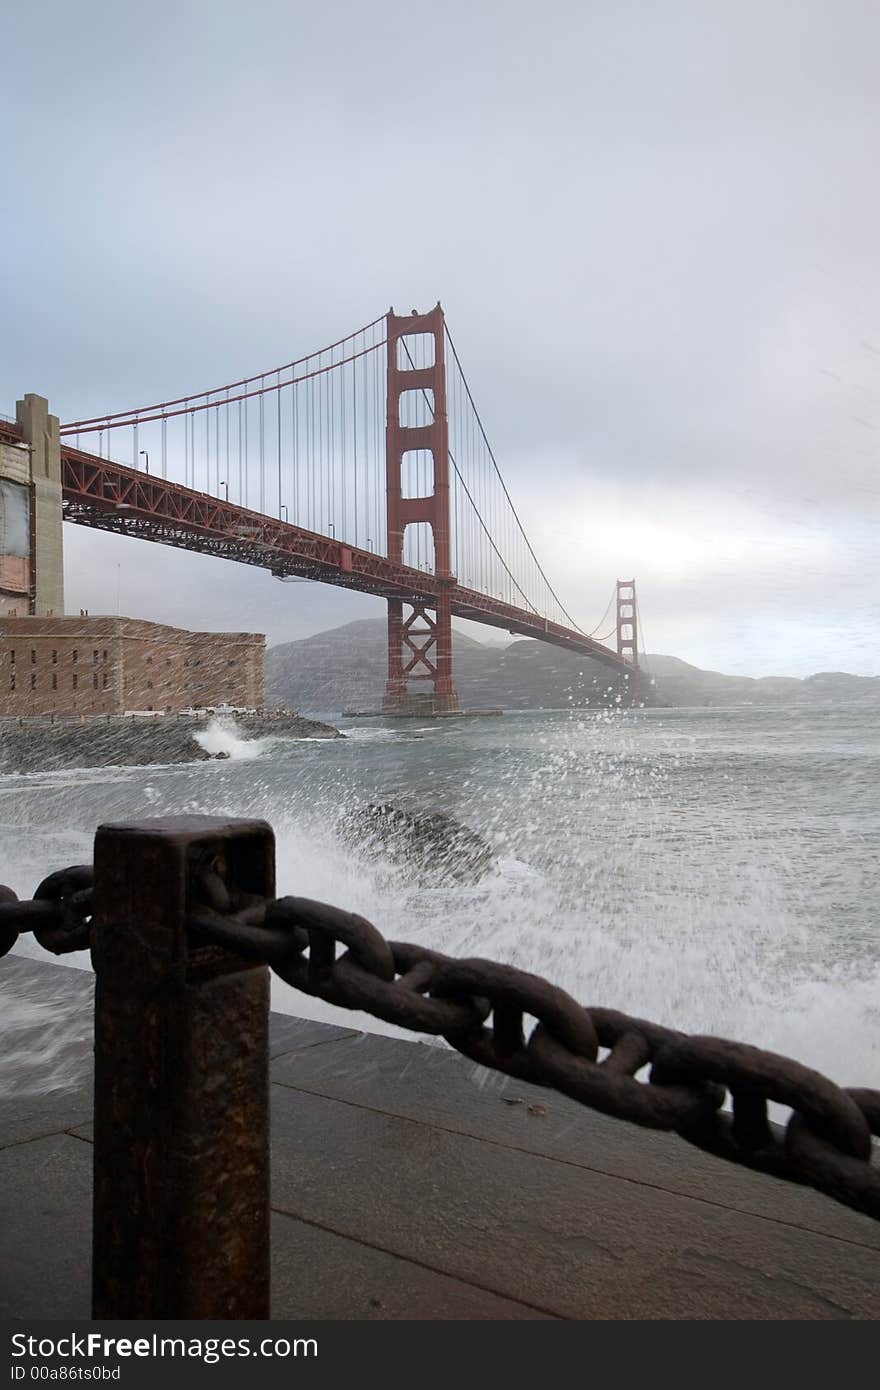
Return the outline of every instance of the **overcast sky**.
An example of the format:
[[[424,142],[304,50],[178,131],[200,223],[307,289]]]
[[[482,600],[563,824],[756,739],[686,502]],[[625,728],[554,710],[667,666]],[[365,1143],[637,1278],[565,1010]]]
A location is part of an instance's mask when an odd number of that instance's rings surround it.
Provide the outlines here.
[[[401,311],[442,301],[490,438],[535,547],[573,616],[589,629],[598,622],[616,578],[637,575],[648,648],[735,673],[800,674],[831,668],[880,675],[880,141],[877,98],[880,10],[876,0],[640,0],[301,3],[297,0],[130,5],[36,0],[4,16],[4,310],[0,349],[0,409],[12,414],[17,395],[37,390],[64,420],[141,404],[260,370],[331,341],[395,305]],[[118,578],[122,612],[195,627],[255,627],[279,641],[383,611],[381,602],[321,586],[280,584],[258,571],[65,526],[67,610],[116,611]]]

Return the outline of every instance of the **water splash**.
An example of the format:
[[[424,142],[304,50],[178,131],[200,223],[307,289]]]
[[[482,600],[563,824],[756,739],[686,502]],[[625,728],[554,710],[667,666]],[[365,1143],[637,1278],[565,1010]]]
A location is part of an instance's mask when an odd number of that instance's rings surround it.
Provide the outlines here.
[[[58,1090],[69,1091],[86,1083],[91,1075],[93,1020],[92,986],[80,974],[77,987],[71,991],[69,979],[59,971],[56,979],[42,973],[37,980],[7,967],[7,973],[2,982],[3,1000],[3,1047],[0,1051],[0,1097],[40,1095]]]
[[[235,761],[252,761],[262,756],[273,739],[268,738],[256,739],[244,739],[240,737],[233,723],[214,717],[204,730],[195,733],[195,739],[202,749],[213,757],[223,756]]]
[[[273,742],[271,758],[215,720],[216,751],[245,750],[226,761],[96,782],[94,772],[53,787],[18,788],[15,823],[0,827],[0,852],[18,861],[13,886],[28,892],[47,869],[85,857],[82,851],[61,854],[54,825],[68,826],[85,844],[97,821],[145,814],[202,813],[265,817],[276,830],[279,890],[335,903],[368,917],[391,939],[413,940],[456,955],[491,956],[546,975],[586,1004],[604,1004],[685,1029],[739,1038],[789,1054],[848,1085],[872,1085],[880,1069],[880,973],[870,904],[880,890],[880,767],[869,730],[851,726],[853,716],[800,715],[798,724],[762,711],[657,711],[644,714],[537,715],[426,726],[417,740],[385,728],[382,737],[312,742]],[[479,885],[418,888],[374,847],[347,846],[335,829],[345,809],[365,800],[395,800],[406,793],[425,810],[444,810],[488,836],[498,854],[495,868]],[[374,1031],[396,1031],[376,1021],[323,1005],[274,981],[274,1008]]]

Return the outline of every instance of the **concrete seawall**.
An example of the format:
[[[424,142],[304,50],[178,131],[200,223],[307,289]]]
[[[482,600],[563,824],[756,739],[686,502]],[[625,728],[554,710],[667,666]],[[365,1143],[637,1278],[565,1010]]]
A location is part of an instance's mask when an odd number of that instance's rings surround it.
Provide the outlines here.
[[[7,719],[0,720],[0,773],[30,773],[77,767],[128,766],[206,761],[211,757],[196,740],[196,734],[205,731],[215,716],[120,717]],[[332,726],[291,714],[282,716],[216,716],[241,739],[282,738],[341,738],[340,732]]]

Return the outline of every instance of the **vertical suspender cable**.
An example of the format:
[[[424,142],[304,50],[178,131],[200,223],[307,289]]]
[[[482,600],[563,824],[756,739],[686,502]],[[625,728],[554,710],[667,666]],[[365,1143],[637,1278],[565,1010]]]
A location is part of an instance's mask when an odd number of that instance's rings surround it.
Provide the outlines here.
[[[260,476],[259,496],[260,500],[260,511],[264,516],[266,512],[265,495],[265,399],[262,389],[265,384],[264,376],[261,380],[261,393],[259,397],[259,454]]]
[[[294,521],[299,525],[299,457],[298,434],[297,399],[297,386],[291,385],[291,425],[292,447],[293,493],[292,501],[294,514]]]
[[[249,483],[250,462],[249,455],[249,424],[248,420],[249,408],[249,402],[246,398],[243,403],[244,407],[244,484],[245,506],[248,506],[250,488]]]

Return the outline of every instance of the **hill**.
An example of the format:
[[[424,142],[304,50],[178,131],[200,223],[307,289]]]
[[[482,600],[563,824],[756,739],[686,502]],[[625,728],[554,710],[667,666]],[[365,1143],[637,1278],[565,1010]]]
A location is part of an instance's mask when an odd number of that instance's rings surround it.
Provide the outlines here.
[[[783,677],[753,677],[731,676],[709,670],[703,670],[674,657],[662,655],[649,655],[644,658],[644,669],[656,680],[656,688],[664,702],[672,706],[729,706],[744,704],[779,706],[794,705],[811,705],[847,702],[880,703],[880,678],[855,676],[844,672],[821,672],[805,678]]]
[[[455,681],[463,708],[524,709],[586,707],[632,702],[629,684],[604,665],[537,641],[518,640],[505,647],[486,645],[456,630],[454,634]],[[267,654],[267,702],[309,712],[337,713],[347,710],[380,710],[386,673],[386,626],[381,618],[353,622],[308,638],[272,647]],[[672,656],[651,655],[644,658],[644,674],[635,693],[635,702],[649,705],[723,707],[745,704],[780,706],[851,702],[880,703],[880,678],[860,677],[841,672],[824,672],[805,678],[731,676],[697,667]]]
[[[456,629],[453,640],[455,682],[463,708],[536,709],[594,705],[613,702],[618,695],[629,704],[629,683],[609,668],[581,656],[532,640],[515,641],[506,647],[484,645]],[[381,710],[386,674],[386,626],[383,619],[359,621],[270,649],[267,655],[267,702],[305,711]],[[645,684],[644,703],[658,703],[650,687]]]

